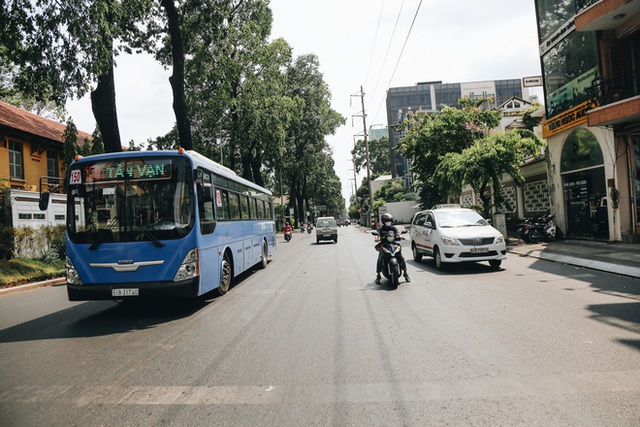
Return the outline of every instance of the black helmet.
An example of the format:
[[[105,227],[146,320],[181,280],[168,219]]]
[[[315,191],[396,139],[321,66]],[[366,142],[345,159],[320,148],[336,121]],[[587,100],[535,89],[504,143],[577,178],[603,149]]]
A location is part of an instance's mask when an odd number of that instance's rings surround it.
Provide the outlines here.
[[[392,215],[389,213],[384,213],[381,217],[381,221],[384,223],[389,222],[393,223],[393,215]]]

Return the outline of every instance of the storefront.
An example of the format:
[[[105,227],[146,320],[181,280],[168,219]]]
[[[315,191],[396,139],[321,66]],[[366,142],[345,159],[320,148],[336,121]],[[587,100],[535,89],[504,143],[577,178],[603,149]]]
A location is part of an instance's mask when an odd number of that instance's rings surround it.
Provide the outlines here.
[[[609,233],[605,170],[602,152],[598,140],[592,132],[584,128],[580,128],[572,131],[564,143],[561,155],[561,174],[566,223],[565,234],[570,237],[601,239],[609,239]]]

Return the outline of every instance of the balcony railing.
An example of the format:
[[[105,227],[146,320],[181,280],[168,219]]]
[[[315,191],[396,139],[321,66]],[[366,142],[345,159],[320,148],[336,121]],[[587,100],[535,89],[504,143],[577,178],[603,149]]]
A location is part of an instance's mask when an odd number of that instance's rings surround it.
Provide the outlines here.
[[[574,0],[575,4],[576,13],[578,14],[589,7],[598,2],[602,0]]]
[[[592,84],[591,90],[594,96],[599,102],[601,106],[609,104],[640,95],[640,71],[616,78],[610,79],[597,79]]]

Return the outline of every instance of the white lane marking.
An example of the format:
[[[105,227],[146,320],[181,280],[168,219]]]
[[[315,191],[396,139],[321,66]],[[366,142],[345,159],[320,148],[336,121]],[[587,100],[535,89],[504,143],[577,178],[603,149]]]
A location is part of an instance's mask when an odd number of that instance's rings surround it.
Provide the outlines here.
[[[0,402],[5,403],[19,402],[26,403],[61,402],[74,404],[78,406],[113,405],[184,405],[269,404],[350,403],[415,402],[438,401],[459,399],[492,398],[534,396],[547,397],[560,395],[624,391],[640,391],[640,371],[603,372],[537,377],[501,378],[484,378],[464,380],[415,383],[331,384],[308,385],[236,386],[97,386],[90,387],[72,386],[21,386],[0,391]]]

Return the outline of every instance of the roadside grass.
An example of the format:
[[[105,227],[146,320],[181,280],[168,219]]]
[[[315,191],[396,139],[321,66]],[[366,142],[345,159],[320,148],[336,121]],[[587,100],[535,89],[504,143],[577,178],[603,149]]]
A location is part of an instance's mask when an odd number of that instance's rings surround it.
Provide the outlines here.
[[[24,258],[14,258],[10,260],[0,260],[0,288],[7,288],[22,284],[40,281],[64,276],[65,272],[64,264],[64,260],[48,260]]]

